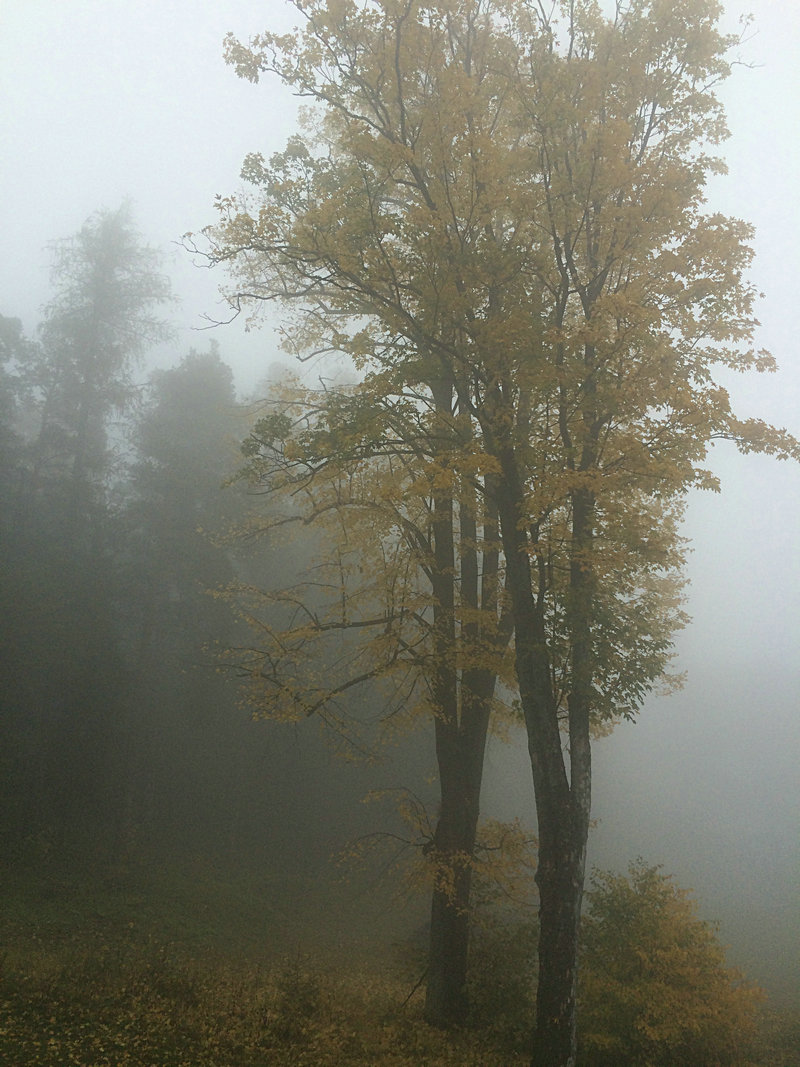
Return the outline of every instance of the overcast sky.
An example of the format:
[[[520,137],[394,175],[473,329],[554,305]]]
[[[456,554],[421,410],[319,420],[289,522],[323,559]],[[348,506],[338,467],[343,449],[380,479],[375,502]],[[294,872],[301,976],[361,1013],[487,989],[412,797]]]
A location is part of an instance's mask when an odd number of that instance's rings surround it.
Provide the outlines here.
[[[202,315],[218,310],[215,278],[193,266],[176,244],[182,234],[214,221],[214,196],[238,189],[240,165],[247,151],[262,150],[267,154],[280,149],[293,128],[296,101],[273,82],[257,88],[239,80],[222,59],[222,39],[230,29],[245,38],[265,28],[290,29],[294,22],[290,8],[277,0],[262,3],[243,0],[0,0],[0,142],[3,146],[0,179],[3,255],[0,259],[0,313],[21,318],[30,331],[47,296],[49,256],[44,246],[52,239],[73,234],[91,213],[131,199],[137,224],[148,241],[168,253],[168,270],[182,299],[176,357],[192,344],[204,344],[208,337],[191,333],[203,323]],[[245,337],[238,326],[219,338],[225,356],[237,363],[240,380],[250,380],[250,369],[275,342],[270,334]]]
[[[0,259],[0,308],[33,329],[47,294],[47,242],[74,233],[91,212],[131,197],[138,223],[149,241],[172,252],[176,286],[184,300],[180,317],[184,347],[194,339],[187,332],[215,309],[216,281],[206,272],[194,269],[174,244],[183,233],[213,221],[213,196],[237,189],[240,164],[247,151],[279,151],[292,128],[296,102],[271,78],[256,87],[239,80],[221,58],[222,38],[230,29],[243,39],[266,28],[286,30],[296,23],[296,12],[281,0],[0,0],[0,215],[4,253]],[[740,69],[724,89],[733,135],[728,148],[732,176],[714,186],[715,201],[723,210],[752,220],[759,227],[757,281],[767,294],[762,310],[764,346],[774,348],[789,366],[794,342],[791,324],[800,234],[794,196],[800,165],[800,99],[796,58],[800,51],[800,1],[737,0],[726,7],[726,26],[735,31],[742,10],[756,12],[755,32],[740,54],[757,69]],[[239,329],[219,337],[243,380],[250,380],[273,336],[243,338]],[[796,417],[797,375],[791,386],[766,384],[763,395],[771,416],[784,422]]]
[[[696,621],[680,640],[681,665],[691,673],[682,695],[648,704],[637,727],[624,726],[598,747],[596,784],[599,852],[622,864],[640,852],[698,889],[710,914],[722,913],[736,947],[748,960],[770,956],[787,976],[800,954],[796,923],[798,868],[800,627],[800,476],[796,468],[753,457],[739,459],[723,449],[714,459],[726,476],[723,495],[692,498],[687,529],[693,538],[691,611]],[[278,0],[0,0],[0,314],[21,318],[31,334],[48,295],[48,241],[74,233],[91,213],[131,198],[139,227],[149,242],[164,248],[181,298],[174,360],[208,336],[192,332],[217,309],[214,277],[193,267],[175,244],[183,233],[214,221],[213,196],[237,189],[242,158],[248,151],[277,152],[292,129],[295,102],[272,80],[255,87],[239,80],[221,59],[222,38],[229,29],[244,39],[263,29],[288,29],[294,13]],[[743,63],[723,89],[733,136],[726,149],[731,175],[712,183],[711,206],[757,224],[754,279],[762,291],[760,343],[776,354],[783,372],[733,387],[743,413],[759,414],[800,434],[800,357],[797,340],[800,221],[797,200],[800,148],[800,0],[737,0],[726,5],[726,25],[734,30],[742,10],[756,15],[749,42],[739,49]],[[217,332],[223,356],[235,366],[241,384],[251,386],[275,357],[278,342],[270,329],[247,335],[238,326]],[[728,917],[736,900],[754,916],[748,931]],[[520,769],[520,795],[527,797],[528,780]]]

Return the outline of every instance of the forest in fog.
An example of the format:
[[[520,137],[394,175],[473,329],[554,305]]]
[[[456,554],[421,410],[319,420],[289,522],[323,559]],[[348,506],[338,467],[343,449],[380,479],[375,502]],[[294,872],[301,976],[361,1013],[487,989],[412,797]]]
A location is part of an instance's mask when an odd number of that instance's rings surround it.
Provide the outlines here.
[[[152,243],[149,213],[131,198],[94,203],[42,249],[49,277],[36,309],[0,304],[0,1061],[17,1067],[232,1067],[444,1064],[483,1067],[789,1067],[800,1064],[800,1004],[796,968],[797,775],[796,770],[798,439],[790,376],[775,417],[758,382],[778,366],[761,342],[753,227],[714,205],[727,129],[719,86],[730,74],[748,31],[729,33],[713,0],[608,4],[295,0],[300,29],[216,40],[232,79],[278,114],[272,83],[307,106],[275,153],[264,155],[252,122],[241,172],[168,248]],[[195,328],[181,329],[187,271],[214,279],[216,297],[190,295]]]
[[[228,1040],[271,1063],[363,1062],[339,1058],[341,1035],[327,1032],[329,1061],[312,1045],[319,1016],[360,993],[329,985],[342,969],[398,983],[382,994],[400,1004],[424,981],[429,881],[419,849],[437,814],[431,731],[425,721],[397,723],[396,694],[369,680],[347,695],[345,714],[322,717],[265,711],[252,689],[252,597],[263,599],[273,623],[326,557],[319,533],[286,522],[271,496],[243,478],[266,411],[284,410],[285,369],[274,365],[257,398],[240,399],[215,337],[143,380],[136,370],[148,346],[164,335],[171,288],[157,252],[141,243],[129,206],[92,214],[77,234],[53,244],[53,290],[36,337],[27,337],[16,319],[2,318],[2,777],[2,861],[8,982],[23,958],[30,969],[23,1026],[16,1018],[4,1033],[12,1055],[25,1048],[31,1063],[59,1063],[64,1048],[77,1049],[78,1062],[170,1063],[161,1028],[176,1026],[188,998],[198,1001],[196,957],[215,972],[214,1003],[255,997],[253,974],[229,971],[247,965],[277,969],[273,1026],[252,1047],[235,1031]],[[519,788],[504,788],[520,739],[507,711],[498,720],[490,805],[511,821],[490,823],[487,841],[503,858],[483,864],[472,952],[484,986],[472,988],[472,1037],[432,1062],[510,1062],[531,1000],[530,950],[535,943],[534,841],[516,819],[531,821]],[[63,976],[90,988],[112,957],[123,987],[137,981],[158,992],[159,1005],[140,1004],[142,1033],[109,1039],[113,1060],[43,1010],[76,995]],[[600,876],[599,887],[671,902],[677,917],[661,916],[667,938],[676,934],[669,922],[696,922],[701,945],[716,945],[711,927],[695,919],[682,890],[640,861],[629,874]],[[772,1063],[792,1063],[788,1023],[770,1022],[764,1040]],[[598,940],[598,1003],[607,995],[602,978],[611,946]],[[334,672],[351,654],[341,646],[322,672]],[[49,1060],[44,1037],[63,1050]],[[105,1013],[119,995],[104,989]],[[731,1017],[748,1008],[731,1002]]]
[[[140,858],[180,854],[262,868],[267,861],[285,868],[312,869],[347,837],[336,829],[338,792],[351,799],[363,788],[330,771],[330,756],[317,731],[257,725],[220,653],[243,640],[228,602],[220,596],[239,570],[267,587],[304,565],[304,543],[249,549],[241,530],[250,502],[235,483],[249,407],[235,397],[233,376],[214,340],[182,355],[172,368],[153,372],[146,383],[136,379],[137,359],[165,331],[162,314],[171,292],[156,253],[141,244],[128,208],[94,214],[77,234],[55,245],[54,290],[37,339],[27,338],[14,318],[2,319],[3,665],[3,854],[10,858],[58,858],[122,871]]]

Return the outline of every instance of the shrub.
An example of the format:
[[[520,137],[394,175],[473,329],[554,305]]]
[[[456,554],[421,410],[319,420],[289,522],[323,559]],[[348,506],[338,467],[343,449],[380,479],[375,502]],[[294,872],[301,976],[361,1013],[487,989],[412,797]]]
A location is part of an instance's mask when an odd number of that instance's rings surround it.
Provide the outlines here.
[[[580,1004],[581,1063],[589,1067],[717,1067],[745,1063],[763,993],[755,987],[744,983],[740,971],[726,966],[724,950],[718,941],[716,925],[697,918],[695,902],[657,867],[647,867],[640,861],[630,866],[628,878],[601,871],[594,874],[588,894],[590,910],[583,924]]]

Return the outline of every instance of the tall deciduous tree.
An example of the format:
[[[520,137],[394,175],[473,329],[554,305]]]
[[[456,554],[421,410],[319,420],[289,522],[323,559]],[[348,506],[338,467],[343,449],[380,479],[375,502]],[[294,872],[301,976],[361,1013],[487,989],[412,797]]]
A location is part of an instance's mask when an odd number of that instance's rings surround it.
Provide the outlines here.
[[[212,260],[229,264],[233,307],[281,298],[298,311],[290,342],[306,350],[330,348],[351,353],[364,373],[364,390],[436,412],[418,431],[434,449],[443,423],[453,427],[465,457],[479,452],[486,476],[470,482],[498,514],[514,640],[516,678],[527,729],[539,833],[540,945],[533,1064],[561,1067],[575,1063],[578,939],[591,806],[591,720],[632,715],[668,665],[671,635],[682,618],[675,601],[675,577],[683,557],[676,522],[687,489],[716,483],[703,466],[709,443],[720,437],[782,456],[798,454],[797,442],[755,420],[738,420],[714,370],[772,370],[772,357],[753,348],[755,291],[748,281],[750,227],[705,210],[706,178],[723,167],[712,152],[727,133],[714,86],[730,72],[726,56],[733,42],[718,30],[719,5],[710,0],[634,0],[607,20],[596,3],[556,3],[551,17],[532,5],[492,0],[332,2],[298,0],[305,29],[285,37],[263,34],[246,46],[229,37],[227,59],[252,81],[268,70],[318,105],[315,124],[269,164],[256,154],[242,170],[256,192],[220,200],[221,223],[209,232]]]
[[[430,963],[427,978],[427,1014],[438,1023],[462,1022],[465,1016],[471,885],[478,838],[479,804],[487,733],[498,678],[508,680],[507,651],[511,633],[510,612],[503,599],[497,519],[492,504],[475,490],[483,472],[465,459],[462,441],[432,399],[414,404],[358,385],[351,390],[317,394],[297,389],[271,401],[273,413],[259,418],[245,446],[250,478],[271,493],[269,525],[273,530],[288,524],[313,526],[323,544],[305,580],[268,596],[258,591],[247,606],[257,645],[240,664],[252,677],[254,702],[268,714],[293,717],[319,713],[337,733],[353,732],[346,705],[357,687],[371,686],[382,717],[393,729],[423,717],[432,722],[442,801],[434,829],[412,811],[432,882]]]

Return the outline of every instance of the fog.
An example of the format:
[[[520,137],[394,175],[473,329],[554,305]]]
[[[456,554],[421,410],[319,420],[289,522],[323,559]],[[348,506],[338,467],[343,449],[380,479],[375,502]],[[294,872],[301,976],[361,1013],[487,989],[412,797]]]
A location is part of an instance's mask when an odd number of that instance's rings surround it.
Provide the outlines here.
[[[725,474],[722,494],[693,494],[687,514],[686,531],[694,545],[689,564],[691,625],[678,637],[676,664],[687,676],[680,692],[649,699],[635,725],[625,723],[595,745],[593,814],[597,822],[590,843],[590,862],[602,868],[624,869],[637,856],[663,864],[681,885],[694,888],[704,916],[720,920],[722,940],[731,947],[730,957],[783,1003],[796,1003],[800,936],[796,921],[800,862],[797,697],[800,685],[797,638],[800,627],[800,578],[796,546],[800,512],[797,471],[789,467],[778,468],[763,457],[743,457],[719,448],[714,467]],[[495,743],[491,756],[495,771],[486,801],[505,815],[524,802],[528,767],[523,744],[516,755],[513,793],[502,782],[508,749]]]
[[[639,855],[673,873],[678,883],[694,889],[703,915],[720,920],[731,958],[784,1004],[798,1004],[800,829],[800,708],[800,469],[761,457],[740,456],[719,445],[710,460],[722,479],[722,494],[692,494],[684,528],[692,543],[688,608],[693,620],[677,641],[677,666],[688,675],[680,693],[648,700],[636,725],[624,724],[596,745],[591,861],[620,870]],[[74,233],[97,209],[115,209],[129,197],[136,225],[148,243],[162,250],[181,305],[170,311],[174,337],[149,353],[142,377],[153,366],[175,366],[191,346],[205,348],[212,335],[235,373],[238,392],[246,396],[279,356],[275,325],[247,333],[240,321],[207,333],[208,321],[226,314],[215,289],[221,280],[194,264],[180,245],[181,235],[214,222],[214,196],[238,189],[240,164],[247,151],[277,152],[295,126],[296,102],[272,79],[255,86],[238,80],[221,59],[221,40],[230,29],[243,39],[265,28],[289,28],[295,20],[280,0],[139,0],[0,0],[0,135],[4,148],[0,180],[3,250],[0,260],[1,315],[20,319],[32,338],[49,295],[47,243]],[[723,90],[732,136],[725,150],[731,173],[712,182],[708,198],[719,210],[754,222],[757,233],[752,276],[762,291],[759,344],[775,353],[781,369],[776,375],[730,384],[737,408],[800,433],[800,372],[796,326],[800,231],[796,187],[800,164],[800,6],[759,1],[725,5],[727,23],[734,29],[741,11],[752,10],[756,19],[741,50],[742,63]],[[526,752],[492,740],[485,805],[494,813],[531,817],[532,798]],[[364,782],[336,765],[329,773],[348,775],[354,804]],[[218,794],[232,797],[230,782]]]

